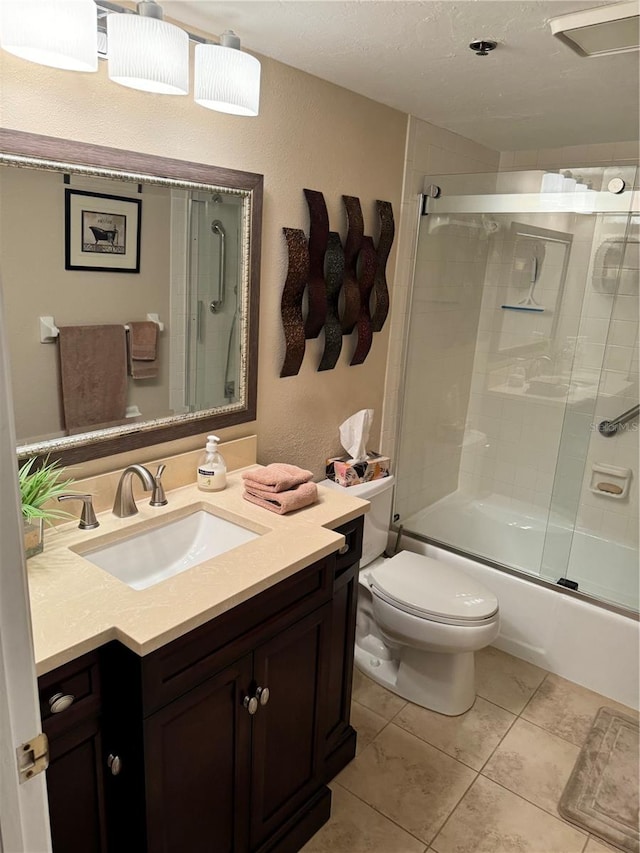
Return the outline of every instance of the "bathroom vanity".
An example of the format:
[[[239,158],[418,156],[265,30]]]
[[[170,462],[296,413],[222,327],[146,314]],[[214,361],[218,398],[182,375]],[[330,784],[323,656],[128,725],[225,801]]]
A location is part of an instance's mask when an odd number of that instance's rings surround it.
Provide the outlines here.
[[[123,594],[123,609],[114,615],[115,631],[102,631],[98,612],[95,648],[77,656],[60,648],[54,657],[70,660],[41,674],[39,684],[44,731],[49,736],[51,764],[47,773],[54,853],[106,851],[217,851],[296,851],[330,816],[330,791],[325,785],[355,754],[356,734],[349,724],[358,563],[361,554],[364,501],[322,491],[319,503],[289,519],[281,517],[265,520],[264,510],[245,508],[249,517],[274,526],[255,541],[229,552],[219,565],[227,570],[234,559],[252,563],[270,535],[281,553],[271,554],[272,566],[281,565],[256,594],[225,593],[212,609],[212,597],[221,596],[211,560],[208,587],[200,566],[145,591],[132,591],[63,546],[70,536],[79,541],[79,532],[63,534],[50,559],[60,567],[66,549],[81,574]],[[167,608],[172,592],[184,594],[201,573],[200,585],[190,605],[204,614],[158,634],[142,646],[127,634],[127,612],[132,594],[139,599],[138,619],[171,623]],[[218,496],[220,511],[239,506],[240,487],[238,483]],[[195,490],[191,487],[173,493],[173,505],[179,492],[187,505]],[[38,594],[35,590],[34,637],[39,639]],[[154,598],[162,601],[163,614],[149,612]],[[175,599],[174,616],[180,619],[184,604]],[[30,586],[38,587],[30,564]],[[87,631],[76,623],[77,636]]]

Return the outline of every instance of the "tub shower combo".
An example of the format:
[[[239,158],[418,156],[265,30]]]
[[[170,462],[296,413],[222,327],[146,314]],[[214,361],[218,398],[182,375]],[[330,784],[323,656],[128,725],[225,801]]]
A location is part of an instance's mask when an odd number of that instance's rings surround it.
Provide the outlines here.
[[[557,174],[534,171],[428,177],[422,199],[405,357],[394,520],[408,539],[533,581],[629,617],[638,613],[638,278],[640,235],[636,166],[572,169]]]

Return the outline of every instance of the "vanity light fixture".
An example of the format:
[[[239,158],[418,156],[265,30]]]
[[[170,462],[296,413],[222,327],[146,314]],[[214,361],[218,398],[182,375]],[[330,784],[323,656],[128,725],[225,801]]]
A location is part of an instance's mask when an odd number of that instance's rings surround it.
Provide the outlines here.
[[[240,50],[240,39],[231,31],[226,31],[216,44],[163,20],[162,7],[154,0],[139,0],[135,11],[108,0],[0,0],[0,46],[20,57],[37,63],[70,70],[97,71],[98,57],[107,59],[109,79],[122,85],[148,92],[164,94],[187,94],[189,90],[189,41],[195,42],[195,101],[206,108],[240,116],[257,116],[259,111],[261,63],[254,57]]]
[[[95,73],[98,69],[97,44],[97,9],[93,0],[0,0],[0,46],[5,50],[23,59],[39,64],[60,69]]]

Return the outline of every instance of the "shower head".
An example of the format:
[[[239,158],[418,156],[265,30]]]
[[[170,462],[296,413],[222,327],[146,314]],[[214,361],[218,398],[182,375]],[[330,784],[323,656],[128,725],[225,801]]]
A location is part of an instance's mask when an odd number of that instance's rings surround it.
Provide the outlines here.
[[[212,233],[220,235],[224,237],[225,235],[225,231],[222,222],[219,220],[213,220],[211,224],[211,229]]]
[[[223,198],[220,193],[216,193],[211,197],[211,201],[216,204],[222,204],[223,202]]]

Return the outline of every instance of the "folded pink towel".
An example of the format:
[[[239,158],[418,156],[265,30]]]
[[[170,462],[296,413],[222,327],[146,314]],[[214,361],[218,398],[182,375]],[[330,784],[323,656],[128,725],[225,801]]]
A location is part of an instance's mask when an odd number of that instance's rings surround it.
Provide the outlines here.
[[[296,488],[278,493],[267,493],[271,496],[266,497],[263,491],[257,493],[251,490],[245,485],[244,499],[278,514],[285,514],[312,504],[317,500],[317,487],[315,483],[308,482],[300,485]]]
[[[253,487],[267,492],[280,493],[292,489],[310,480],[313,476],[313,472],[285,463],[273,463],[265,467],[253,469],[242,474],[245,484],[249,488]]]

